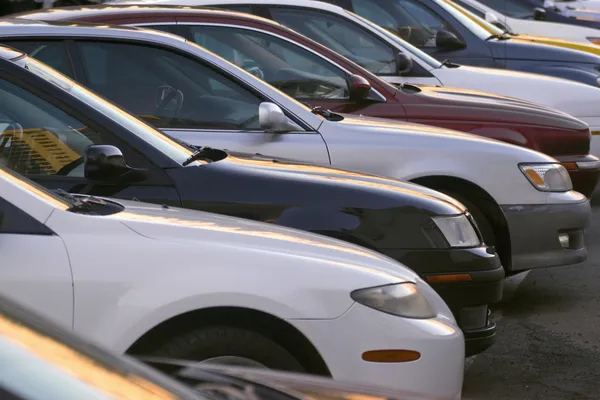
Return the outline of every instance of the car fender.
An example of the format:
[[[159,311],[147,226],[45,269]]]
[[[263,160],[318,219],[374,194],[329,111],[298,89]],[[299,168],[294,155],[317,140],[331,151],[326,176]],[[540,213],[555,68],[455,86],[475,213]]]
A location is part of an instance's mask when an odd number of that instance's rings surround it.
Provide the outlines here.
[[[506,60],[506,69],[514,69],[520,71],[534,73],[567,79],[579,82],[596,87],[599,87],[598,76],[598,71],[595,71],[591,65],[587,69],[579,65],[557,62],[545,62],[514,60]]]

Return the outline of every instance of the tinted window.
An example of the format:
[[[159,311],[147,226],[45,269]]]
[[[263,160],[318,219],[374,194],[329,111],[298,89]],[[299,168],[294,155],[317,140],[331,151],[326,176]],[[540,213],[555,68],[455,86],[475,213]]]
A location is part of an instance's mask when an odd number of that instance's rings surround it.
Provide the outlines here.
[[[395,52],[393,48],[383,41],[354,23],[333,14],[297,8],[285,8],[275,7],[270,9],[273,19],[309,37],[359,64],[371,72],[380,75],[395,74]]]
[[[194,41],[241,67],[291,96],[298,99],[348,99],[349,95],[345,72],[337,68],[313,53],[287,41],[271,35],[245,29],[209,26],[190,26]]]
[[[533,18],[533,7],[532,5],[513,0],[479,0],[480,2],[497,11],[511,17],[529,19]]]
[[[22,174],[79,176],[83,177],[83,156],[85,148],[90,145],[103,143],[102,137],[79,121],[71,117],[53,105],[6,81],[0,81],[0,165]]]
[[[235,82],[206,66],[188,58],[169,51],[153,47],[120,43],[78,42],[89,87],[127,110],[160,128],[206,128],[244,130],[259,130],[258,109],[261,99]]]
[[[410,0],[352,0],[354,11],[361,16],[370,20],[414,45],[421,47],[436,47],[435,38],[438,31],[443,29],[451,32],[458,36],[458,34],[446,20],[421,3],[414,2]]]
[[[3,43],[11,47],[16,48],[50,66],[56,70],[72,78],[74,77],[73,72],[65,42],[39,41],[3,41]]]
[[[169,33],[172,33],[177,34],[177,26],[175,25],[144,25],[141,27],[145,28],[157,30]]]

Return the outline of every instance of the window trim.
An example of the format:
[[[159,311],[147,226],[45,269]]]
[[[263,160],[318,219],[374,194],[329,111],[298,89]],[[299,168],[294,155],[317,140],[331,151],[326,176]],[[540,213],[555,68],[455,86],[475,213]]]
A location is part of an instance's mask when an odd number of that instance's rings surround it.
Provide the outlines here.
[[[289,43],[293,46],[301,48],[324,61],[328,64],[332,65],[342,71],[346,76],[347,81],[353,73],[344,67],[332,60],[310,48],[285,36],[260,28],[224,23],[209,22],[205,23],[199,22],[179,22],[183,26],[193,26],[197,25],[202,26],[211,26],[222,27],[245,30],[256,32],[277,38]],[[372,88],[373,93],[378,97],[378,101],[385,103],[387,102],[386,97],[373,87]],[[331,99],[332,102],[337,100],[347,102],[351,99]]]

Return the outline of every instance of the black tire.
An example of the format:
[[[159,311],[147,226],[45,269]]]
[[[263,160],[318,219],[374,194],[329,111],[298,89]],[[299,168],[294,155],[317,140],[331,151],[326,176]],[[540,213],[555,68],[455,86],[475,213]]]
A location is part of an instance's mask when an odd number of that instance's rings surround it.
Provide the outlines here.
[[[483,237],[485,244],[489,246],[497,246],[497,242],[493,227],[485,215],[478,206],[477,206],[471,201],[467,199],[463,196],[449,191],[441,190],[444,193],[454,198],[463,204],[468,210],[475,220],[480,231]]]
[[[270,369],[298,372],[306,372],[306,370],[290,352],[266,336],[248,329],[224,326],[212,326],[202,328],[179,335],[151,352],[152,355],[200,362],[217,356],[233,356],[246,358],[257,362]]]

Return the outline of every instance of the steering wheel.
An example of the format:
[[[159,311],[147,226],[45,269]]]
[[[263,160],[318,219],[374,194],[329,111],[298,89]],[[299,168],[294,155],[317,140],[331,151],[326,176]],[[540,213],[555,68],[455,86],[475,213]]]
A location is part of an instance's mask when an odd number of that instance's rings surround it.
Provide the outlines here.
[[[174,99],[175,101],[175,105],[173,114],[171,118],[177,118],[180,114],[183,106],[184,100],[184,96],[182,91],[174,88],[168,85],[162,85],[157,88],[156,107],[156,115],[160,116],[167,108]]]
[[[254,62],[247,61],[242,64],[242,69],[252,74],[262,80],[264,80],[265,76],[265,71],[261,68]]]

